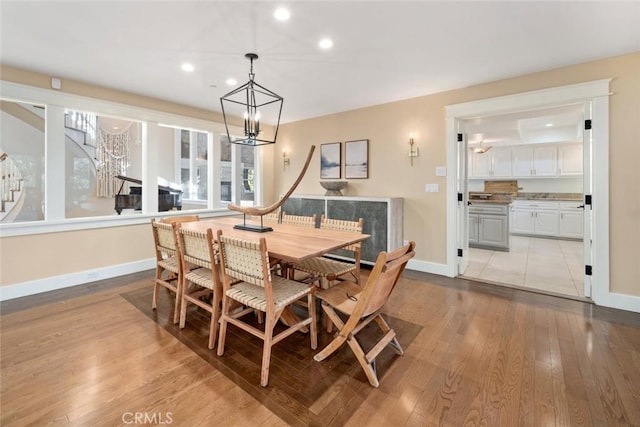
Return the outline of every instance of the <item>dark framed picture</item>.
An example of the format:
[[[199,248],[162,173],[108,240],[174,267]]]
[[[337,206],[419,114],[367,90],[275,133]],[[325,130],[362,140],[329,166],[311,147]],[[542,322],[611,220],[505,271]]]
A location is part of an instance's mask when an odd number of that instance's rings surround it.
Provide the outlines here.
[[[368,178],[368,139],[363,140],[349,141],[345,142],[345,178],[350,179],[363,179]]]
[[[334,143],[321,144],[320,169],[320,179],[337,179],[341,178],[341,165],[342,161],[341,152],[341,142]]]

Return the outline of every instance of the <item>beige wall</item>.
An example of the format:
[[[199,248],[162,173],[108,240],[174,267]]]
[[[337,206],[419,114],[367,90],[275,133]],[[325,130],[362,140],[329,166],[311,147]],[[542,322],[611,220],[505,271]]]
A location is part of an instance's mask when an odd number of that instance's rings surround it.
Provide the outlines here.
[[[365,180],[349,180],[348,195],[405,197],[405,238],[417,240],[417,260],[438,263],[446,263],[446,178],[435,176],[435,167],[446,165],[445,105],[606,78],[614,78],[611,84],[610,137],[611,291],[640,296],[640,267],[635,246],[640,239],[640,200],[636,197],[640,183],[640,132],[637,125],[640,118],[640,53],[629,55],[519,77],[373,107],[282,125],[276,146],[263,149],[266,168],[264,201],[269,204],[294,181],[303,163],[310,145],[332,142],[367,138],[370,142],[370,178]],[[153,254],[149,225],[113,228],[0,239],[0,285],[5,285],[151,258]],[[63,91],[208,120],[220,116],[207,111],[75,82],[63,80]],[[45,88],[49,87],[51,77],[3,66],[0,71],[1,79]],[[296,194],[322,194],[319,182],[319,152],[318,152]],[[420,155],[411,167],[407,156],[409,132],[414,132]],[[440,183],[440,193],[424,193],[425,183]],[[281,161],[283,148],[290,154],[291,165],[284,168]],[[71,256],[59,254],[66,249]]]
[[[610,138],[611,292],[640,296],[640,268],[635,247],[640,240],[640,201],[637,196],[640,186],[640,131],[638,125],[640,118],[640,53],[592,62],[451,91],[288,124],[281,127],[278,144],[291,153],[291,166],[287,168],[274,168],[278,192],[284,191],[293,180],[302,163],[309,145],[325,143],[369,138],[370,162],[369,180],[349,180],[346,194],[351,195],[382,196],[397,196],[405,198],[404,238],[417,241],[416,259],[436,263],[446,263],[446,222],[455,218],[446,218],[446,177],[435,177],[435,166],[446,166],[446,132],[445,109],[448,105],[612,77],[610,105]],[[323,194],[319,183],[319,161],[314,161],[296,194]],[[414,133],[420,156],[414,159],[414,166],[410,166],[408,138],[410,132]],[[424,193],[425,183],[440,183],[440,193]]]

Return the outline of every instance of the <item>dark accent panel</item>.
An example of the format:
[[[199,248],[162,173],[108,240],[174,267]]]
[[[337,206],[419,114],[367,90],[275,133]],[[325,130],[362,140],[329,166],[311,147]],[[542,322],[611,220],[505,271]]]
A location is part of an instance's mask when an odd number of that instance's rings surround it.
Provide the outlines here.
[[[363,217],[363,233],[371,235],[371,237],[363,242],[362,247],[362,260],[365,261],[375,262],[379,252],[387,250],[388,234],[388,202],[337,200],[327,200],[327,216],[332,219],[349,220],[353,221]]]
[[[319,227],[321,215],[324,213],[324,200],[320,199],[311,199],[290,197],[284,204],[282,208],[283,212],[292,215],[313,216],[311,215],[316,214],[316,227]]]

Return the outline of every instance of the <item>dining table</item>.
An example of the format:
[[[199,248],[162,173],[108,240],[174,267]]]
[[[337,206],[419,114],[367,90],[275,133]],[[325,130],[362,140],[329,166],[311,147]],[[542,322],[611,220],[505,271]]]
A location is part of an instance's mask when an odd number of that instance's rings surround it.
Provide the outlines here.
[[[371,235],[355,232],[315,228],[292,224],[282,224],[270,222],[269,225],[274,231],[260,232],[243,230],[234,228],[235,225],[244,224],[245,220],[240,216],[227,216],[210,218],[182,224],[182,227],[203,232],[211,228],[216,236],[217,230],[221,230],[222,234],[246,240],[258,240],[262,237],[266,238],[267,250],[270,258],[277,259],[288,262],[299,263],[307,259],[324,255],[349,245],[364,241]],[[246,220],[246,224],[260,225],[260,221]]]
[[[274,230],[265,232],[258,232],[239,229],[233,227],[246,224],[261,225],[260,221],[246,220],[241,216],[227,216],[202,219],[194,222],[182,223],[182,227],[202,232],[212,228],[215,237],[219,229],[225,235],[246,240],[257,241],[262,237],[266,239],[267,250],[270,260],[277,260],[285,263],[299,263],[307,259],[321,256],[345,247],[368,239],[370,235],[357,232],[316,228],[293,224],[283,224],[271,222],[267,225]],[[295,314],[290,310],[284,310],[281,319],[285,324],[293,324],[297,322]]]

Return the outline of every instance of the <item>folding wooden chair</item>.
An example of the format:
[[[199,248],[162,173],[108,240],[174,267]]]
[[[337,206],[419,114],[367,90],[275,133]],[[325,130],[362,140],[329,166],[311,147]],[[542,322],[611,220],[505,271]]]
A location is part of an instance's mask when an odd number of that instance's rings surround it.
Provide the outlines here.
[[[403,350],[397,340],[395,331],[391,329],[382,316],[382,310],[399,279],[407,263],[414,255],[415,242],[411,241],[408,245],[389,253],[385,252],[380,253],[366,283],[362,286],[350,281],[344,281],[329,289],[318,291],[315,296],[321,300],[322,309],[339,330],[332,341],[321,351],[314,356],[314,360],[322,361],[337,350],[346,342],[352,350],[363,369],[371,385],[375,387],[379,385],[376,371],[375,358],[389,343],[398,354],[403,355]],[[364,351],[356,336],[373,320],[382,331],[383,335],[368,352]],[[338,312],[349,317],[344,322]]]
[[[222,231],[218,231],[218,240],[223,278],[223,305],[220,326],[217,355],[222,356],[224,352],[227,324],[230,323],[264,340],[261,373],[261,384],[264,388],[268,383],[271,350],[272,346],[297,331],[310,326],[311,349],[317,348],[317,333],[315,303],[313,292],[314,286],[271,274],[265,237],[255,241],[247,241],[222,235]],[[309,316],[301,320],[274,336],[274,329],[284,310],[293,303],[306,296]],[[243,317],[256,310],[265,313],[264,331],[244,321]],[[231,308],[234,301],[244,305],[245,309],[232,312]],[[241,281],[232,285],[234,279]]]

